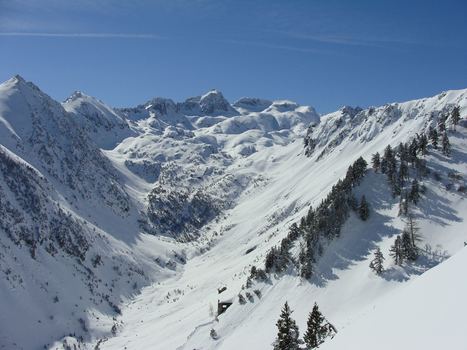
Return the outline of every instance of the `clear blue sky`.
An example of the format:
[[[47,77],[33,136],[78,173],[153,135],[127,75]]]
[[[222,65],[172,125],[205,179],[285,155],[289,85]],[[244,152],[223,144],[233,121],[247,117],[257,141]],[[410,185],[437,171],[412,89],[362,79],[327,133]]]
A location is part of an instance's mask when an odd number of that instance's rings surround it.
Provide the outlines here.
[[[467,0],[386,1],[370,0],[366,1],[234,0],[128,0],[0,0],[0,80],[5,80],[17,73],[34,82],[53,97],[61,101],[75,90],[81,90],[114,106],[132,106],[155,96],[162,96],[181,100],[217,87],[231,101],[243,96],[270,98],[286,98],[314,106],[321,112],[329,112],[343,105],[374,105],[432,95],[444,90],[467,88]]]

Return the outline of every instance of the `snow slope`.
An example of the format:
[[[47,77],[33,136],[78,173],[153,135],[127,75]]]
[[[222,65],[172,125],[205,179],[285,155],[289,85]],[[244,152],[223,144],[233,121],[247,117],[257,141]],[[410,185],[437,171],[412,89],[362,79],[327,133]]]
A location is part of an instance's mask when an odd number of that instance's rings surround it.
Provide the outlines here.
[[[341,329],[339,336],[320,348],[325,349],[372,349],[376,347],[380,349],[408,348],[421,349],[465,349],[465,314],[467,310],[467,302],[465,298],[467,291],[467,285],[462,277],[465,273],[465,266],[467,266],[467,248],[458,253],[440,265],[435,267],[418,278],[396,290],[389,296],[382,298],[369,307],[350,325]]]

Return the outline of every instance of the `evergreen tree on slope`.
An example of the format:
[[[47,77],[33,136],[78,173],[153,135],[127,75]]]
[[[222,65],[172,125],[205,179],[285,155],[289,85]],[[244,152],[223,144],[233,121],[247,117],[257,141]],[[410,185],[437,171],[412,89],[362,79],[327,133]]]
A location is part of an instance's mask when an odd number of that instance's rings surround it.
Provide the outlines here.
[[[318,305],[315,303],[312,311],[309,315],[307,323],[307,329],[304,335],[304,339],[307,349],[309,350],[318,348],[325,340],[327,337],[332,336],[337,332],[334,326],[328,322],[319,310]]]
[[[446,131],[444,131],[442,139],[442,153],[447,156],[450,156],[451,150],[451,148],[448,136]]]
[[[430,127],[429,132],[429,137],[431,141],[433,148],[436,149],[438,148],[438,140],[439,138],[437,130],[432,127]]]
[[[385,259],[379,247],[378,247],[375,252],[374,254],[374,258],[370,263],[370,267],[375,273],[379,275],[384,271],[383,262]]]
[[[454,127],[454,131],[455,129],[455,128],[458,124],[460,120],[460,108],[459,106],[455,106],[452,111],[451,114],[451,121]]]
[[[365,197],[364,194],[361,198],[361,199],[358,210],[359,212],[359,217],[364,221],[366,221],[368,219],[370,214],[368,202],[367,202]]]
[[[380,155],[378,152],[372,155],[372,166],[375,172],[376,172],[380,169],[381,163]]]
[[[297,325],[295,321],[291,317],[292,311],[289,306],[287,302],[286,302],[283,308],[279,319],[276,324],[278,331],[277,337],[273,345],[273,350],[300,350],[299,330]]]
[[[394,244],[391,246],[390,250],[390,254],[392,258],[393,258],[396,265],[402,265],[403,261],[402,243],[400,235],[398,235],[395,240]]]

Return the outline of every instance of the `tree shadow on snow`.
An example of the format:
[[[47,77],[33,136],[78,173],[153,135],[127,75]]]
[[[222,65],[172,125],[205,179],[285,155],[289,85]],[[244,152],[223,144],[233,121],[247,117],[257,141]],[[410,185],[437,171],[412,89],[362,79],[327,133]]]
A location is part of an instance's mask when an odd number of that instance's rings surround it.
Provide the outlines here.
[[[434,253],[421,250],[420,255],[416,261],[408,263],[405,263],[401,266],[392,266],[384,271],[380,276],[388,281],[392,281],[403,282],[409,280],[411,276],[415,276],[420,275],[439,264],[439,263],[448,258],[448,254]]]
[[[397,210],[400,197],[393,198],[385,175],[369,172],[360,186],[354,191],[357,198],[364,194],[370,204],[371,210],[370,218],[364,223],[353,211],[342,228],[340,237],[332,241],[324,248],[324,252],[315,265],[314,274],[310,280],[312,284],[322,287],[326,286],[328,281],[338,279],[336,271],[349,269],[359,262],[366,260],[376,248],[378,242],[385,238],[394,237],[401,232],[401,222],[394,226],[394,211]],[[458,222],[462,220],[456,211],[450,207],[450,200],[441,196],[434,191],[427,189],[416,209],[420,210],[416,216],[430,219],[441,226],[445,226],[452,222]],[[443,254],[422,250],[420,256],[416,262],[390,268],[383,273],[382,278],[393,281],[405,281],[412,275],[418,275],[435,266],[447,257]]]

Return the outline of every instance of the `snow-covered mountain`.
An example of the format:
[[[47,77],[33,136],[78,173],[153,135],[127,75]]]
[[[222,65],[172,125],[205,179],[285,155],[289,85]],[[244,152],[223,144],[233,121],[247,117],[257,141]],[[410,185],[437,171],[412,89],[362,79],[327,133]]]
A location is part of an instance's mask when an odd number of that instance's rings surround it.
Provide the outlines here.
[[[316,301],[339,333],[322,347],[338,348],[340,343],[357,349],[356,337],[380,317],[391,318],[392,305],[456,271],[462,258],[453,257],[431,272],[418,276],[463,248],[465,238],[465,202],[467,90],[451,91],[425,99],[364,109],[348,107],[321,117],[313,108],[285,100],[275,101],[244,97],[231,105],[217,89],[182,102],[157,97],[136,107],[116,109],[79,91],[60,104],[18,75],[0,85],[0,306],[0,349],[51,349],[73,347],[84,349],[230,349],[247,348],[270,349],[276,334],[275,323],[285,300],[289,301],[301,331],[305,328],[307,315]],[[359,199],[364,194],[370,206],[370,218],[363,223],[352,210],[346,215],[337,235],[320,237],[320,253],[313,257],[313,275],[308,279],[301,276],[301,254],[307,241],[304,223],[287,248],[291,255],[285,271],[267,271],[267,280],[249,279],[251,267],[262,268],[273,247],[283,245],[291,224],[299,222],[323,202],[360,156],[369,162],[373,153],[408,142],[437,128],[441,120],[446,127],[452,149],[449,156],[430,146],[406,176],[418,176],[419,166],[427,171],[419,180],[424,192],[412,211],[419,225],[425,251],[417,261],[396,266],[387,254],[406,218],[398,215],[400,198],[393,194],[385,174],[369,169],[361,181],[352,185],[352,195]],[[386,257],[386,272],[380,277],[367,267],[377,246]],[[234,301],[224,314],[214,317],[218,299]],[[453,126],[452,110],[459,106],[461,121]],[[462,349],[457,339],[449,347]],[[246,304],[237,302],[239,293],[245,298]],[[448,289],[439,289],[442,301]],[[221,285],[228,289],[218,296]]]

